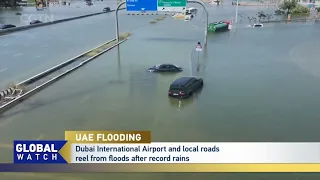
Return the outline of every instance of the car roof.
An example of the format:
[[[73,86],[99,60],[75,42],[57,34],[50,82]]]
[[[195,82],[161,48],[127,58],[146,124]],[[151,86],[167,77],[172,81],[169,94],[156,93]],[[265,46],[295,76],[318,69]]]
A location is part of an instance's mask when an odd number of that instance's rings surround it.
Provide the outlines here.
[[[164,63],[166,64],[157,64],[156,67],[163,65],[170,65],[174,66],[179,67],[179,66],[172,64]]]
[[[171,85],[183,85],[191,79],[196,78],[194,77],[182,77],[174,81]]]

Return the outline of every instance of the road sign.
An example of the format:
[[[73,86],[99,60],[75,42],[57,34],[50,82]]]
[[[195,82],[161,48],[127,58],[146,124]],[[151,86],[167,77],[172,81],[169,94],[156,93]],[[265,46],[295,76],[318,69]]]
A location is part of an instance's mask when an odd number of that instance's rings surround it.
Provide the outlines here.
[[[157,0],[126,0],[126,7],[127,11],[143,12],[148,11],[157,11],[158,9],[157,4]]]
[[[157,6],[157,10],[159,11],[172,12],[185,12],[186,10],[187,0],[158,0]]]

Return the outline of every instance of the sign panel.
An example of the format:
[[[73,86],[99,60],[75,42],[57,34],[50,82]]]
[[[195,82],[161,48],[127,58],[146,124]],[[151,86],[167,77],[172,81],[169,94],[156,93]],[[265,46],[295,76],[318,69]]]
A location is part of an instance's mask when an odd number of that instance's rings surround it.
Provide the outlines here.
[[[157,10],[159,11],[172,12],[185,12],[186,10],[187,0],[158,0],[157,6],[158,6]]]
[[[157,0],[126,0],[126,7],[127,11],[143,12],[148,11],[157,11],[158,9],[157,4]]]

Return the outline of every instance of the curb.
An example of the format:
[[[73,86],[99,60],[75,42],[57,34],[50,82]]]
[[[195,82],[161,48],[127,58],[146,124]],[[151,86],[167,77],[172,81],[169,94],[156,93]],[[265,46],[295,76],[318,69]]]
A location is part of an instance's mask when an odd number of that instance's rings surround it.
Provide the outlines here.
[[[0,30],[0,36],[3,35],[13,33],[19,31],[27,30],[33,28],[45,26],[51,25],[55,24],[79,19],[93,16],[97,15],[101,15],[102,14],[114,12],[116,10],[112,10],[108,12],[102,12],[90,14],[74,17],[70,18],[62,19],[54,21],[47,22],[31,25],[20,26],[18,27],[2,30]],[[122,10],[126,8],[122,8],[118,10]]]
[[[127,38],[123,40],[110,47],[85,61],[74,67],[61,74],[42,84],[38,86],[17,98],[4,105],[0,106],[0,114],[4,113],[7,110],[15,106],[21,102],[35,94],[43,89],[48,86],[52,84],[58,80],[62,78],[68,74],[76,70],[84,65],[93,59],[112,49],[117,46],[129,39]]]

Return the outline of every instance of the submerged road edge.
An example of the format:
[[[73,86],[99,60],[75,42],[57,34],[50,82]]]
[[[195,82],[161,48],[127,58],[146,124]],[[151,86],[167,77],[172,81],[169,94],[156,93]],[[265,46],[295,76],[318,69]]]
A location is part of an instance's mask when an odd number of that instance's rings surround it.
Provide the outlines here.
[[[101,15],[102,14],[114,12],[116,10],[111,10],[107,12],[102,12],[89,14],[80,16],[78,16],[70,18],[63,19],[52,21],[36,24],[30,25],[20,26],[13,28],[2,30],[0,30],[0,36],[16,32],[21,31],[27,30],[33,28],[45,26],[47,26],[60,23],[69,21],[74,20],[80,19],[97,15]],[[122,8],[120,10],[124,9],[126,8]]]
[[[26,93],[7,103],[1,106],[0,107],[0,115],[11,108],[17,105],[21,102],[25,100],[38,92],[52,84],[65,76],[83,66],[104,53],[110,50],[124,42],[128,40],[131,37],[128,37],[115,44],[108,48],[95,55],[84,61],[78,65],[57,76],[36,87],[32,89]]]

